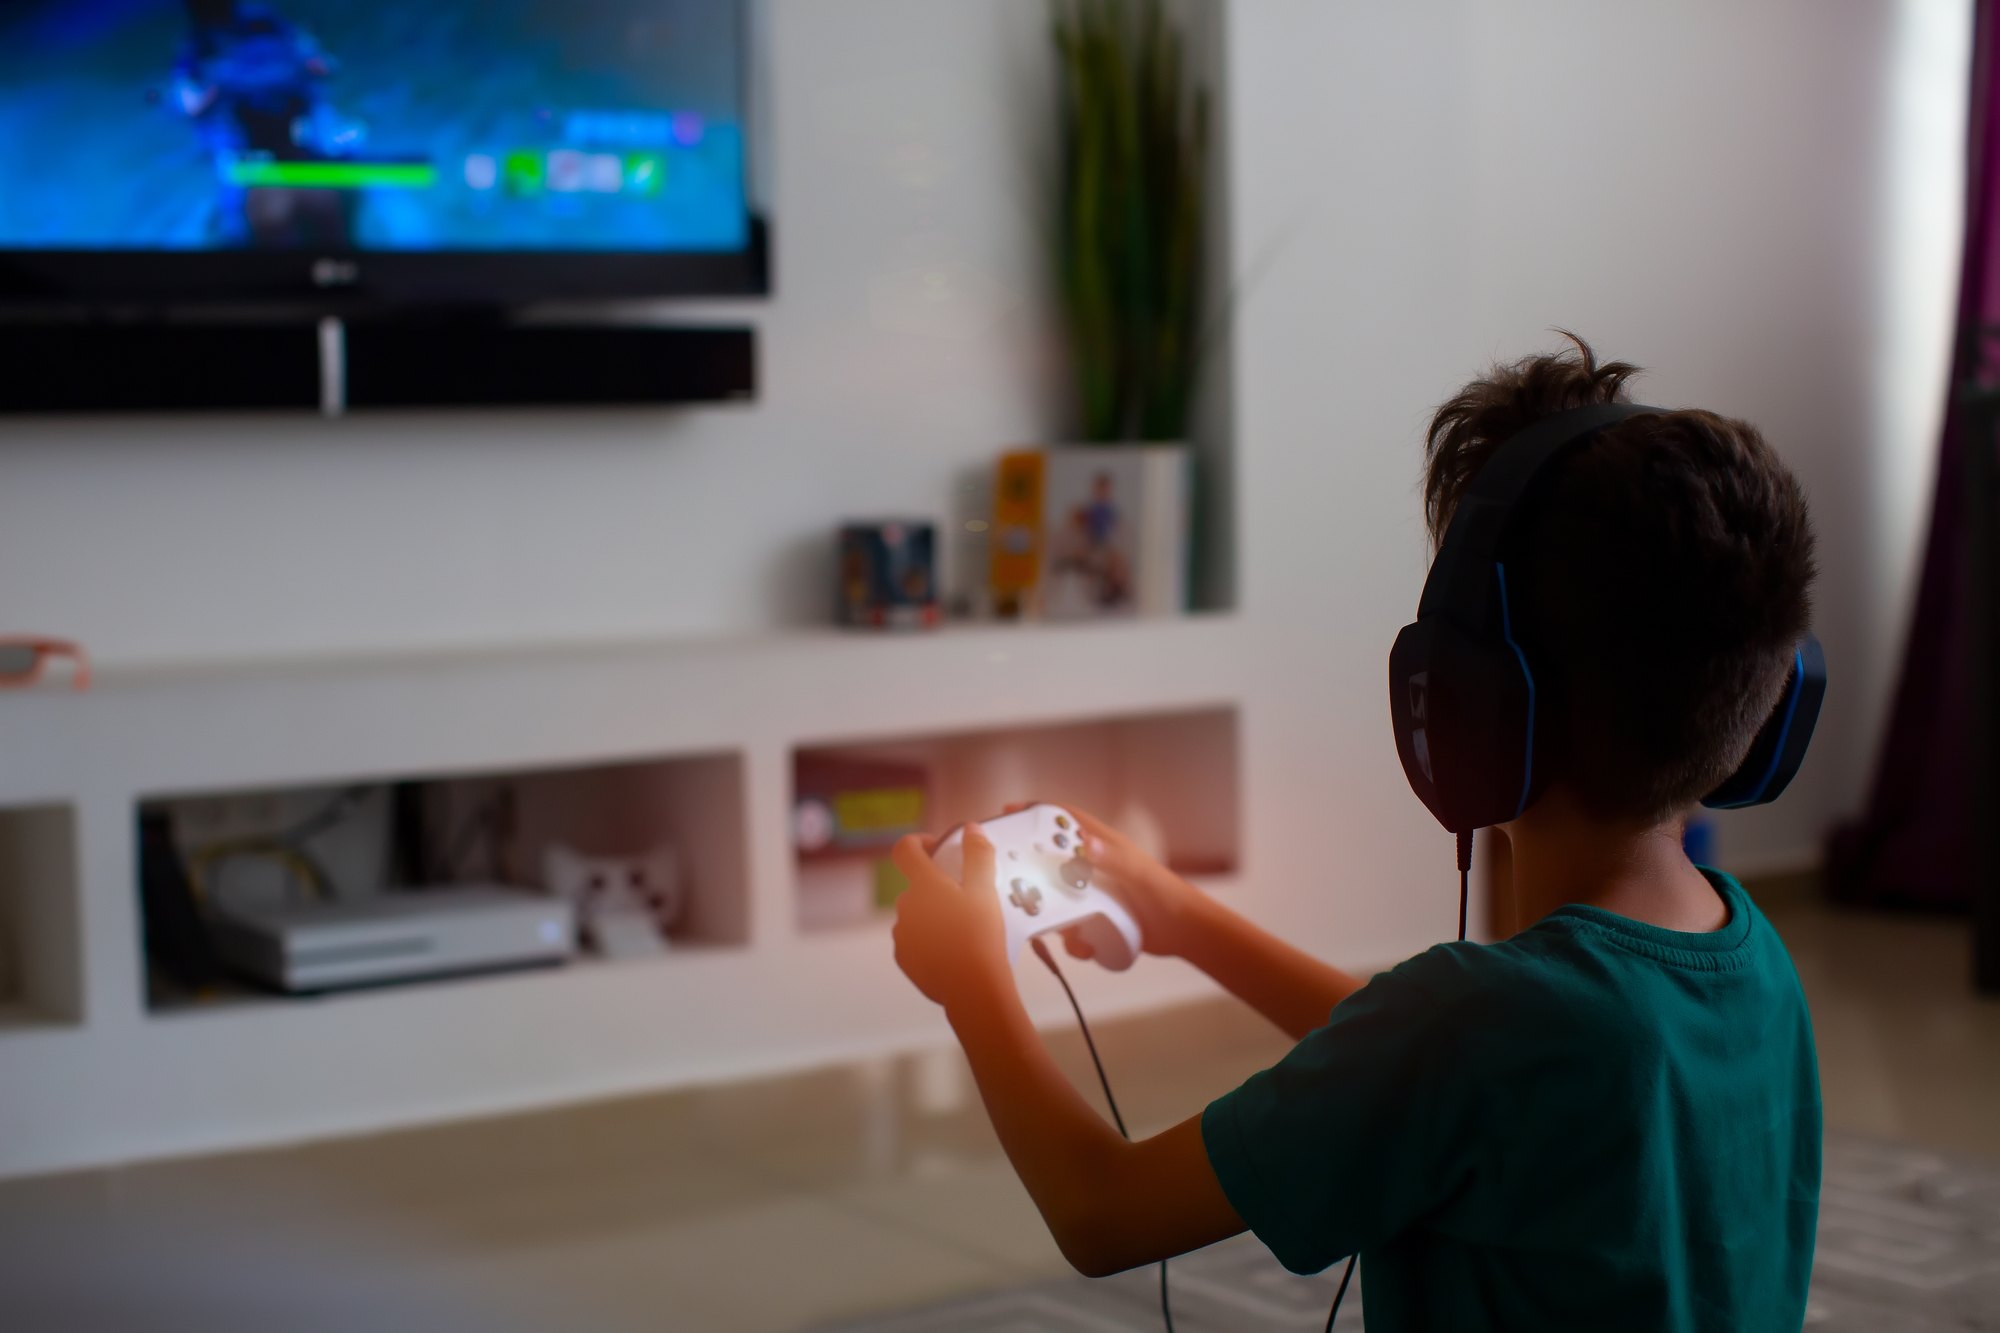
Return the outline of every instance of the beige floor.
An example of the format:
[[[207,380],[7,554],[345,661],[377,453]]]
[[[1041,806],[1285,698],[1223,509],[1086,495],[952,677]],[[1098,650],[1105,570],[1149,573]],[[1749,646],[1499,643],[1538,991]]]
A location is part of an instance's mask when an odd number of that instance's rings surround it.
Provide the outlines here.
[[[1062,1263],[1000,1157],[956,1055],[944,1055],[264,1153],[152,1165],[0,1185],[0,1247],[40,1274],[40,1289],[95,1292],[95,1323],[29,1300],[24,1319],[0,1286],[0,1328],[176,1327],[168,1313],[185,1305],[187,1328],[274,1327],[271,1302],[318,1300],[327,1291],[418,1289],[465,1312],[466,1326],[598,1330],[776,1330],[1059,1272]],[[2000,1158],[2000,1002],[1972,999],[1964,928],[1959,922],[1856,915],[1805,905],[1772,910],[1799,963],[1815,1012],[1829,1125]],[[1098,1040],[1137,1132],[1169,1124],[1283,1051],[1281,1038],[1233,1006],[1220,1002],[1102,1028]],[[1057,1051],[1079,1081],[1090,1077],[1079,1040],[1060,1038]],[[352,1327],[396,1327],[402,1319],[357,1315]],[[267,1297],[241,1295],[253,1272]]]

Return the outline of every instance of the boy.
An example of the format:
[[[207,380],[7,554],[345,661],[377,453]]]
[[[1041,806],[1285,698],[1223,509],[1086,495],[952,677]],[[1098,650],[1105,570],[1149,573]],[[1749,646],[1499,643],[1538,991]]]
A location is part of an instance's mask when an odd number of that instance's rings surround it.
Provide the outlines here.
[[[1291,1270],[1309,1274],[1360,1251],[1370,1330],[1778,1330],[1802,1326],[1817,1210],[1821,1114],[1810,1024],[1796,975],[1774,931],[1731,878],[1692,866],[1680,848],[1686,813],[1738,765],[1778,696],[1808,613],[1814,542],[1801,489],[1751,426],[1701,411],[1632,416],[1570,450],[1524,502],[1508,564],[1520,594],[1515,630],[1549,703],[1537,745],[1554,778],[1503,834],[1508,865],[1495,887],[1506,940],[1441,945],[1367,982],[1311,958],[1206,898],[1098,821],[1085,818],[1101,880],[1139,919],[1146,951],[1185,958],[1299,1040],[1290,1055],[1181,1125],[1127,1144],[1088,1107],[1046,1055],[1023,1012],[1004,951],[990,845],[968,829],[962,884],[944,877],[914,838],[896,852],[913,885],[898,907],[897,963],[954,1025],[1002,1144],[1068,1260],[1097,1276],[1183,1253],[1250,1228]],[[1579,340],[1574,351],[1499,367],[1439,408],[1429,431],[1425,497],[1434,542],[1480,466],[1507,437],[1558,411],[1620,400],[1633,366],[1599,362]]]

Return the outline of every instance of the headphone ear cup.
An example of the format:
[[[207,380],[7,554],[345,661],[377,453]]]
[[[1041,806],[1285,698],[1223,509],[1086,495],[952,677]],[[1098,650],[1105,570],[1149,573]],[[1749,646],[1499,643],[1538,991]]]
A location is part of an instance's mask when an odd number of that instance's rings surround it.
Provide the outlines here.
[[[1826,665],[1823,650],[1815,636],[1808,634],[1797,647],[1791,672],[1773,710],[1760,729],[1738,769],[1701,803],[1711,809],[1739,809],[1768,803],[1781,795],[1800,768],[1820,713],[1826,686]]]
[[[1533,766],[1534,689],[1525,663],[1509,644],[1489,645],[1463,632],[1448,620],[1431,616],[1404,627],[1390,653],[1390,700],[1399,756],[1413,790],[1449,832],[1467,832],[1511,820],[1531,801],[1538,784]]]

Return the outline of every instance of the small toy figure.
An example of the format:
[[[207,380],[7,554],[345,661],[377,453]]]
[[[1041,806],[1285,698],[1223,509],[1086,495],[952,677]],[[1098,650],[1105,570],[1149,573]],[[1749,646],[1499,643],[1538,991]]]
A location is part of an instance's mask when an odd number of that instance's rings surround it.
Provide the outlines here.
[[[841,532],[840,620],[848,625],[876,628],[931,628],[941,622],[937,591],[934,526],[927,522],[884,522],[848,524]]]
[[[1014,450],[1002,456],[996,465],[988,577],[990,595],[996,616],[1009,620],[1031,614],[1035,608],[1043,555],[1044,495],[1046,487],[1047,455],[1041,450]]]
[[[607,959],[655,956],[667,951],[669,929],[678,921],[685,902],[679,858],[673,846],[663,844],[641,857],[588,857],[563,844],[551,844],[544,854],[544,887],[575,906],[581,948]]]

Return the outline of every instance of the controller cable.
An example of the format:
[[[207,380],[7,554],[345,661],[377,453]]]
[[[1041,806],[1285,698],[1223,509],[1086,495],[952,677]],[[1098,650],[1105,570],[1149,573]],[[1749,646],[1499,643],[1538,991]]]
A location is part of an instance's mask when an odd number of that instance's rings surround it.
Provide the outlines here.
[[[1466,939],[1468,923],[1469,882],[1474,836],[1473,830],[1456,833],[1456,860],[1460,881],[1459,913],[1457,938],[1461,943]],[[1325,1333],[1332,1333],[1343,1300],[1354,1272],[1359,1253],[1349,1258],[1325,1324]]]
[[[1073,989],[1041,937],[1030,939],[1032,949],[1058,981],[1073,1010],[1115,1125],[1122,1137],[1130,1141],[1131,1137],[1119,1110],[1093,1037]],[[1456,834],[1456,858],[1460,881],[1458,940],[1462,943],[1467,937],[1470,874],[1474,835],[1470,830]],[[1358,1253],[1349,1257],[1324,1326],[1326,1333],[1332,1332],[1358,1262]],[[1161,1309],[1166,1333],[1174,1333],[1168,1285],[1168,1261],[1164,1259],[1159,1264]]]
[[[1030,939],[1031,947],[1059,982],[1073,1010],[1104,1094],[1113,1121],[1121,1136],[1130,1142],[1131,1136],[1122,1118],[1093,1038],[1073,989],[1040,936]],[[1160,1302],[1166,1333],[1174,1333],[1168,1286],[1168,1261],[1164,1259],[1159,1262]]]

